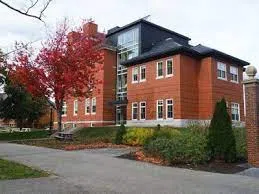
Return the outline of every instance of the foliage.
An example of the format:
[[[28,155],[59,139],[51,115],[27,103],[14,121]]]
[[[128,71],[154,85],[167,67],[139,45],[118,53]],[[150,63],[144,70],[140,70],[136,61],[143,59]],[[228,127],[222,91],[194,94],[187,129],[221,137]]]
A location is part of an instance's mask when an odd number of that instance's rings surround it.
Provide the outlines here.
[[[122,144],[123,140],[123,136],[126,132],[126,128],[125,128],[124,124],[120,124],[122,125],[117,129],[115,140],[115,144]]]
[[[44,177],[49,176],[49,174],[45,172],[36,170],[21,164],[19,164],[15,162],[8,161],[6,160],[0,159],[0,180],[15,179],[29,178],[33,178]]]
[[[47,107],[47,103],[45,99],[41,97],[34,97],[27,92],[23,87],[19,85],[15,85],[8,81],[7,80],[5,88],[5,93],[7,94],[7,98],[3,100],[0,99],[0,118],[2,118],[5,120],[15,120],[19,128],[20,127],[21,128],[25,126],[33,127],[32,125],[34,121],[40,118],[45,112]]]
[[[115,138],[118,127],[90,127],[88,128],[83,128],[78,131],[74,134],[74,139],[80,141],[90,141],[88,140],[96,141],[100,141],[108,143],[109,142],[113,142]]]
[[[247,160],[247,152],[246,135],[246,129],[244,128],[233,128],[234,133],[235,137],[236,144],[237,158],[239,160]]]
[[[37,131],[25,132],[21,132],[5,133],[0,133],[0,141],[6,141],[15,140],[32,139],[45,138],[49,137],[49,132],[44,130],[45,131]]]
[[[53,98],[55,102],[55,108],[57,109],[58,125],[59,130],[61,130],[62,116],[61,118],[63,104],[66,98],[73,97],[86,97],[90,96],[93,90],[103,80],[99,80],[95,75],[102,69],[103,54],[100,48],[104,38],[104,35],[99,33],[93,35],[83,32],[83,26],[71,31],[66,21],[59,26],[55,34],[42,44],[43,46],[38,55],[34,57],[32,50],[24,45],[17,45],[17,49],[19,50],[15,56],[13,63],[8,66],[10,70],[9,74],[11,75],[12,81],[20,83],[34,96],[42,95],[49,99]]]
[[[123,143],[127,145],[138,146],[143,145],[146,140],[151,137],[154,133],[154,129],[150,128],[129,128],[131,129],[127,129],[126,133],[123,137]]]
[[[227,109],[225,99],[220,100],[222,101],[216,103],[215,111],[214,112],[209,129],[209,136],[208,138],[209,142],[208,146],[211,151],[213,159],[214,158],[219,159],[223,159],[227,162],[231,162],[235,160],[236,158],[236,144],[234,134],[232,128],[231,118],[230,117],[227,111]]]
[[[208,130],[209,126],[208,127],[208,122],[200,122],[192,121],[188,123],[187,128],[189,130],[190,130],[195,133],[201,133],[206,135],[208,134]]]
[[[209,160],[209,155],[207,149],[207,140],[205,135],[191,132],[187,133],[180,133],[171,134],[171,137],[167,136],[158,136],[158,137],[146,142],[144,146],[144,150],[146,154],[157,157],[161,158],[171,164],[184,163],[184,164],[189,163],[196,164],[205,162]]]

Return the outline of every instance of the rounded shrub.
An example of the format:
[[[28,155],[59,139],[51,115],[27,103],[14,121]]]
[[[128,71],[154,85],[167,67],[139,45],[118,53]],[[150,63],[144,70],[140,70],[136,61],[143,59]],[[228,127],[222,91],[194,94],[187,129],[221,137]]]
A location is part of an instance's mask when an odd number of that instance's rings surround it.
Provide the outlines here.
[[[123,136],[123,144],[134,146],[139,146],[143,145],[145,141],[149,138],[153,136],[154,132],[154,129],[148,128],[130,128],[132,129],[127,129],[125,134]]]

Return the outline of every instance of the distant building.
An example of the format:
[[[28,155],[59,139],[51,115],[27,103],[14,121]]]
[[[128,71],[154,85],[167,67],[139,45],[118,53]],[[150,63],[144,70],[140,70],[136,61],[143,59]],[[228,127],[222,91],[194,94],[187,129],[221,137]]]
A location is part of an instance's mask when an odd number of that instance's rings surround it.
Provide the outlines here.
[[[145,20],[141,19],[122,27],[117,27],[110,29],[106,35],[106,41],[107,45],[103,49],[104,57],[103,70],[98,73],[97,77],[102,79],[103,83],[99,85],[90,98],[84,99],[71,98],[66,100],[63,109],[63,127],[110,125],[124,123],[130,126],[153,126],[158,124],[182,127],[193,121],[209,121],[212,117],[215,105],[217,101],[224,97],[226,99],[230,114],[233,121],[238,123],[244,121],[243,95],[242,85],[243,73],[243,67],[250,63],[214,49],[199,44],[195,46],[189,44],[190,38]],[[98,33],[96,24],[88,23],[85,27],[85,32]]]

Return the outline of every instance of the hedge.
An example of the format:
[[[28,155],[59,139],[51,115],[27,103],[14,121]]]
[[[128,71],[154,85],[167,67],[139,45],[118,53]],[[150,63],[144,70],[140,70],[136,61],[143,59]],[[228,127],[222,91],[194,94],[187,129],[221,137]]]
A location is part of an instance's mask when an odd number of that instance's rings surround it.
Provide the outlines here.
[[[0,133],[0,141],[18,140],[29,139],[46,138],[50,136],[49,132],[44,130],[45,131],[41,130],[43,131],[38,131],[24,132],[20,132],[4,133]]]

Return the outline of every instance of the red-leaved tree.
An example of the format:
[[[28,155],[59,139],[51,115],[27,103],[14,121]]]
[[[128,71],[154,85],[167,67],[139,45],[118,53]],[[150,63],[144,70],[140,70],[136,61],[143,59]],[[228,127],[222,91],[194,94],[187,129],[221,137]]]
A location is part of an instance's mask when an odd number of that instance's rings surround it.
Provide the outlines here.
[[[13,62],[9,67],[10,71],[9,74],[11,79],[15,82],[21,83],[31,94],[40,96],[44,95],[48,100],[52,99],[55,103],[54,107],[57,113],[58,129],[60,132],[62,124],[62,108],[65,99],[71,97],[86,97],[90,96],[92,91],[102,80],[99,80],[95,77],[96,73],[102,69],[101,65],[103,58],[101,48],[104,38],[103,34],[98,33],[94,35],[84,33],[83,28],[84,24],[79,28],[71,32],[66,21],[60,25],[54,35],[47,40],[43,45],[41,50],[36,56],[32,55],[30,49],[22,47],[17,53]]]

